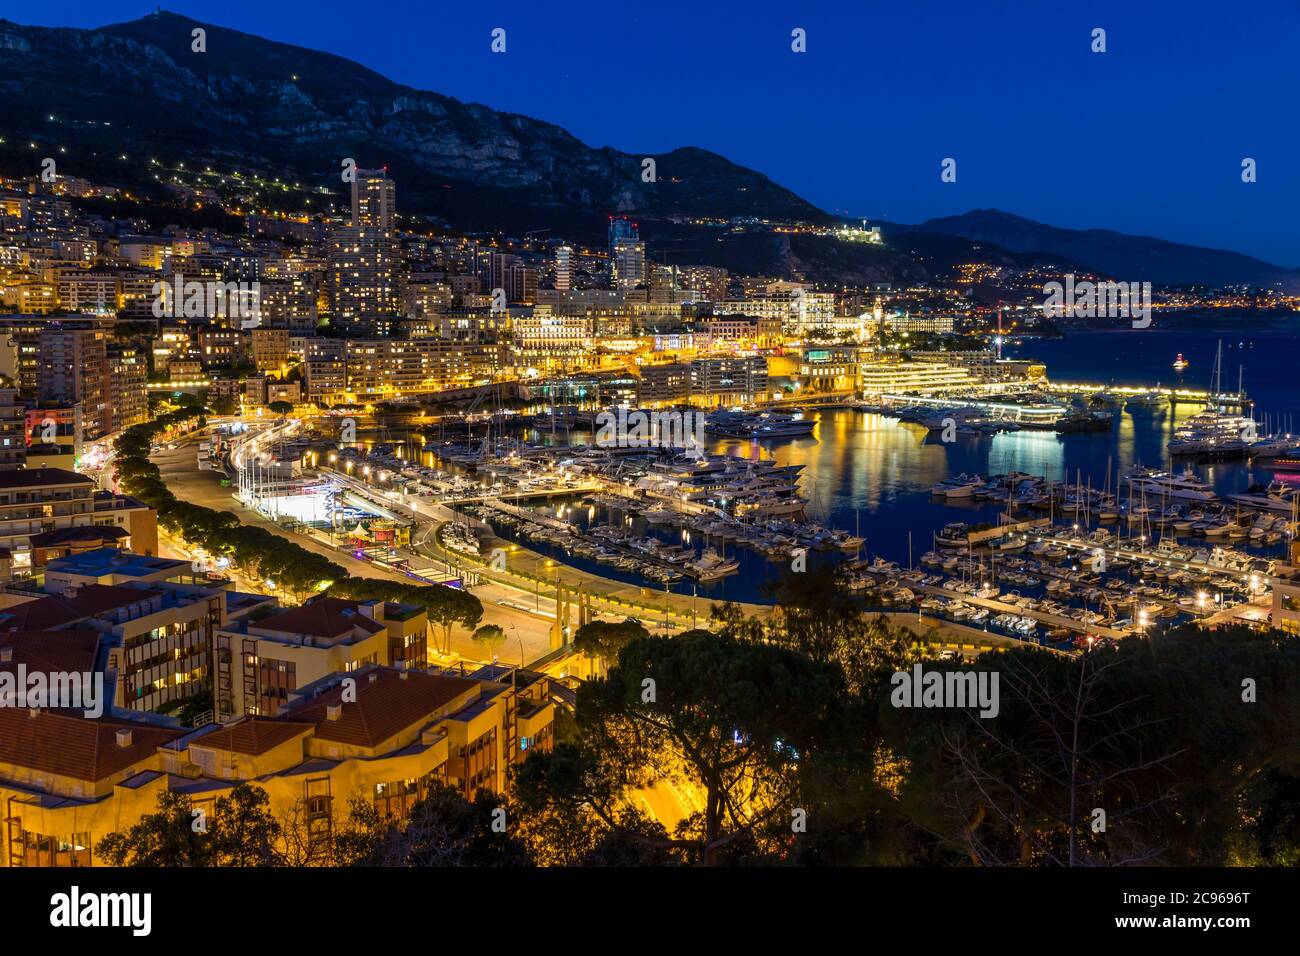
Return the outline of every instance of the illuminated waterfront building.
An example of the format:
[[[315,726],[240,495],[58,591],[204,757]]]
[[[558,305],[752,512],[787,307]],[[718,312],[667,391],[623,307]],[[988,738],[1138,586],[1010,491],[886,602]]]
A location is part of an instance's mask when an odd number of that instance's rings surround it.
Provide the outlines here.
[[[872,361],[861,364],[861,387],[864,394],[869,397],[885,394],[905,393],[923,395],[936,395],[970,388],[976,381],[967,369],[944,364],[907,361]]]

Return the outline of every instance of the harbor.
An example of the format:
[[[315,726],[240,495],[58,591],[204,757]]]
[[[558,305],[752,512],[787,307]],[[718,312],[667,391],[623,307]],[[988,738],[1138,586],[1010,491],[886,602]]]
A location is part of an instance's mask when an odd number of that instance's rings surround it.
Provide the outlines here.
[[[698,413],[699,429],[601,434],[609,420],[671,423],[680,410],[559,408],[533,415],[489,414],[461,436],[377,426],[345,444],[322,422],[288,435],[241,479],[241,495],[327,488],[336,506],[306,519],[305,527],[360,556],[414,573],[419,560],[444,562],[419,574],[479,579],[499,553],[545,570],[537,586],[571,577],[664,603],[733,601],[758,608],[774,601],[772,587],[789,573],[828,570],[869,609],[897,614],[918,613],[936,621],[1066,651],[1167,623],[1255,613],[1269,600],[1269,581],[1290,571],[1289,549],[1296,537],[1300,490],[1289,462],[1299,458],[1284,409],[1193,405],[1170,400],[1171,390],[1151,384],[1095,389],[1073,413],[1090,422],[1073,427],[994,416],[976,405],[929,409],[921,402],[892,409],[859,399],[785,410],[737,407]],[[428,504],[444,515],[430,526],[413,519]],[[1190,435],[1211,445],[1200,454],[1181,454]]]

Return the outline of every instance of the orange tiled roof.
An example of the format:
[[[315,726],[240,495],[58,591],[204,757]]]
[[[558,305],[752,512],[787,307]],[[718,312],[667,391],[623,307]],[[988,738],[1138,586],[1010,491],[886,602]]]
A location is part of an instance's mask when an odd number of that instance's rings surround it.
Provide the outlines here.
[[[88,781],[98,781],[144,762],[155,754],[157,748],[181,736],[185,732],[109,717],[89,719],[79,712],[40,710],[34,717],[28,709],[0,707],[0,763],[11,764],[37,771]],[[119,746],[116,733],[120,729],[130,729],[132,742],[125,747]]]
[[[361,614],[355,601],[327,597],[317,599],[301,606],[290,608],[253,623],[257,628],[295,634],[305,634],[325,638],[333,638],[359,627],[373,634],[385,629],[383,625]]]
[[[397,669],[379,668],[356,675],[356,701],[342,702],[343,688],[339,686],[294,708],[286,715],[286,719],[316,723],[316,738],[372,748],[413,725],[427,720],[429,715],[478,685],[476,680],[409,670],[404,680]],[[337,720],[328,720],[327,707],[337,704],[341,707]]]
[[[29,671],[34,670],[85,673],[94,671],[101,634],[87,627],[54,631],[35,630],[0,631],[0,648],[13,648],[12,661],[8,663],[0,661],[0,669],[15,668],[21,663],[26,665]]]
[[[54,628],[118,608],[147,601],[164,592],[154,589],[131,588],[111,585],[92,584],[81,587],[72,597],[54,594],[0,610],[0,629],[15,630],[42,630]]]
[[[190,741],[191,746],[195,746],[252,755],[263,754],[298,735],[311,731],[314,725],[310,723],[255,717],[251,717],[203,735]]]

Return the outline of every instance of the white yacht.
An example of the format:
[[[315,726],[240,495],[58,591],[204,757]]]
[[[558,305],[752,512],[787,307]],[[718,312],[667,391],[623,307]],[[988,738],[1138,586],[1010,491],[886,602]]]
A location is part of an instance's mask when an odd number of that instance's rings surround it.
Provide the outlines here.
[[[962,474],[956,478],[948,479],[930,488],[931,494],[948,498],[963,498],[972,497],[977,490],[983,486],[984,482],[978,477],[972,477]]]
[[[652,524],[657,524],[670,522],[675,518],[676,514],[671,508],[663,505],[657,505],[642,512],[641,516],[648,522]]]
[[[716,551],[710,548],[705,550],[697,560],[686,565],[701,580],[712,580],[729,574],[737,570],[740,564],[737,559],[724,557]]]
[[[1216,496],[1211,486],[1197,477],[1190,468],[1176,475],[1148,469],[1142,469],[1129,474],[1127,478],[1132,493],[1145,493],[1153,499],[1166,498],[1199,501],[1214,501]]]

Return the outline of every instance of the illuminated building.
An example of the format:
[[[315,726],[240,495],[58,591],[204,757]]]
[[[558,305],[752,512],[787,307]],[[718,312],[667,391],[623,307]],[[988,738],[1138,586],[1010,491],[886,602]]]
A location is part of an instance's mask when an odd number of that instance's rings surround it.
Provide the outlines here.
[[[548,677],[490,665],[468,675],[368,666],[302,687],[287,700],[281,718],[245,716],[223,726],[212,722],[191,733],[141,717],[131,720],[112,713],[94,719],[47,710],[0,708],[0,793],[10,837],[0,861],[3,866],[90,866],[102,863],[95,852],[104,835],[126,829],[156,808],[159,795],[168,791],[188,799],[191,808],[213,814],[217,800],[243,781],[265,791],[272,815],[299,822],[305,842],[323,847],[354,799],[372,805],[382,819],[406,819],[416,802],[436,787],[450,786],[469,799],[479,788],[504,794],[510,769],[534,751],[548,752],[554,744],[554,709]],[[96,649],[91,636],[63,644],[65,667],[77,671],[93,665]],[[36,644],[42,652],[51,642],[39,635],[0,638],[0,644]],[[11,662],[24,659],[21,645],[5,655]],[[33,738],[47,746],[32,748]]]
[[[43,402],[81,405],[84,434],[87,439],[98,438],[107,432],[105,382],[107,333],[96,329],[77,329],[54,326],[40,331],[36,390],[38,401]]]
[[[864,362],[861,367],[862,391],[867,396],[904,393],[923,395],[932,395],[954,390],[969,389],[976,381],[967,369],[944,364],[902,361]]]
[[[106,428],[109,433],[118,432],[149,419],[147,391],[148,370],[144,354],[134,347],[111,345],[108,350],[106,361],[105,412]]]
[[[402,306],[400,247],[395,224],[395,183],[387,177],[385,170],[358,170],[352,183],[352,220],[350,225],[336,230],[331,240],[328,263],[333,321],[343,327],[372,325],[377,318],[400,314]]]
[[[251,337],[254,365],[261,372],[279,372],[289,365],[290,336],[288,328],[263,328],[252,329]]]
[[[572,247],[565,245],[560,245],[556,251],[555,280],[554,288],[558,291],[567,291],[571,288],[574,268]]]
[[[630,238],[620,238],[614,242],[611,252],[612,275],[616,289],[626,292],[646,284],[647,279],[646,258],[646,250],[644,242]]]
[[[1300,583],[1278,579],[1272,580],[1273,596],[1271,619],[1272,626],[1276,629],[1295,636],[1300,636]]]
[[[215,711],[218,721],[235,716],[276,716],[299,688],[336,673],[348,673],[368,664],[423,668],[427,663],[427,614],[417,607],[376,600],[360,602],[320,596],[302,606],[284,609],[255,621],[243,619],[219,630],[216,635],[217,673]]]

